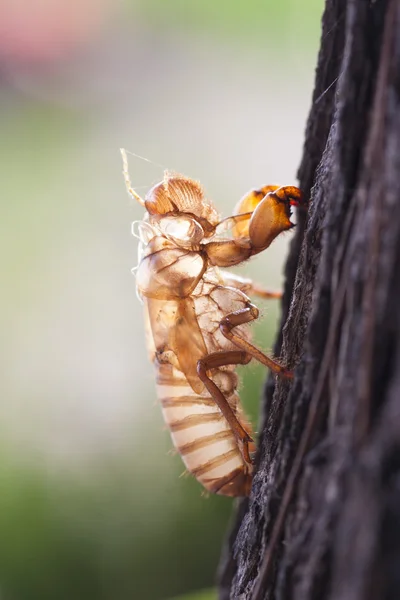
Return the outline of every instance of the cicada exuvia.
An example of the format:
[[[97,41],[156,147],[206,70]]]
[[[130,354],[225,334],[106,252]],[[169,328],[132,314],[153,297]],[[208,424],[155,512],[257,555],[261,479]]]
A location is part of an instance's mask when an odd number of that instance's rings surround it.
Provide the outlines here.
[[[139,260],[135,270],[137,290],[144,306],[148,353],[155,367],[157,394],[174,445],[188,469],[208,491],[229,496],[244,496],[250,493],[253,468],[252,455],[255,449],[250,426],[243,412],[237,390],[238,382],[236,367],[256,359],[279,375],[291,378],[292,372],[251,344],[248,324],[258,318],[259,312],[248,296],[253,294],[268,298],[280,297],[280,293],[265,291],[250,280],[241,278],[224,270],[244,261],[266,249],[279,234],[294,227],[290,219],[292,206],[305,206],[303,194],[296,186],[266,186],[248,193],[238,203],[231,218],[222,219],[198,182],[182,175],[165,171],[163,181],[152,187],[143,200],[132,188],[128,172],[126,154],[122,149],[125,181],[129,194],[145,208],[144,220],[134,223],[139,241]]]

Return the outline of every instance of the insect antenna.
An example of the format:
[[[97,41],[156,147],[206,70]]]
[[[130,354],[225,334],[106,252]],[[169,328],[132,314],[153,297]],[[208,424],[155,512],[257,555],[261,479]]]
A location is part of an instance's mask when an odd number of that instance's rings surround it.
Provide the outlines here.
[[[139,155],[131,152],[127,152],[125,149],[121,148],[120,150],[122,158],[123,166],[123,174],[126,188],[128,193],[132,198],[136,200],[143,206],[145,206],[145,202],[137,192],[133,189],[129,173],[127,153],[133,156],[140,159],[153,164],[161,167],[165,169],[164,165],[159,164],[154,162]]]
[[[153,165],[158,166],[165,170],[169,169],[164,165],[151,160],[130,151],[124,150],[126,149],[121,149],[121,154],[122,152],[124,156],[125,154],[125,159],[127,162],[127,158],[126,155],[128,154],[136,158],[138,158]]]

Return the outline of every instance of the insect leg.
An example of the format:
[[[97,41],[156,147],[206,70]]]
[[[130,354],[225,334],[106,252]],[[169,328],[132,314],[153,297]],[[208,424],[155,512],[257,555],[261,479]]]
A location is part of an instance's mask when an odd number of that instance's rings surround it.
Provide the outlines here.
[[[127,192],[132,198],[136,200],[143,206],[146,205],[144,201],[137,193],[132,187],[132,186],[129,174],[128,165],[127,155],[125,149],[120,148],[123,164],[123,174],[125,182]]]
[[[243,196],[236,206],[234,212],[235,215],[238,215],[242,213],[253,212],[257,206],[263,199],[268,193],[274,192],[281,186],[277,185],[268,185],[256,190],[252,190]]]
[[[263,352],[249,342],[232,331],[237,326],[248,323],[258,318],[259,312],[256,306],[248,302],[247,307],[229,314],[221,320],[219,327],[224,336],[244,351],[279,375],[291,379],[293,378],[293,372],[289,370],[268,356]]]
[[[249,448],[249,444],[253,444],[253,440],[241,424],[235,414],[232,408],[219,388],[206,373],[211,369],[229,365],[246,364],[251,361],[251,356],[247,352],[239,351],[223,351],[221,352],[212,353],[198,361],[197,366],[197,372],[199,377],[207,389],[231,428],[233,433],[237,440],[241,442],[243,447],[243,455],[246,462],[252,464]]]
[[[280,291],[270,290],[266,289],[254,282],[250,279],[241,277],[235,274],[233,274],[222,269],[221,272],[225,285],[239,289],[248,295],[255,295],[265,299],[278,299],[282,298],[282,292]]]
[[[283,295],[281,291],[277,291],[271,290],[266,289],[253,282],[251,282],[251,286],[248,291],[249,294],[252,294],[260,297],[266,299],[281,299]]]
[[[269,192],[282,202],[286,202],[289,201],[290,205],[297,206],[305,206],[305,201],[303,192],[298,188],[294,186],[283,186]]]

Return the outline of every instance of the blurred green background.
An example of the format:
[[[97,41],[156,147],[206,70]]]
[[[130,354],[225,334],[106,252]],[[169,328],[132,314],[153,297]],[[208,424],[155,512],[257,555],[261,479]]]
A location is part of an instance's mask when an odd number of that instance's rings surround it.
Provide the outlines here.
[[[130,223],[143,213],[126,195],[121,171],[120,146],[151,160],[151,164],[130,156],[130,174],[139,193],[162,178],[162,165],[200,180],[225,216],[248,188],[268,183],[294,184],[311,96],[323,0],[191,0],[67,0],[0,0],[1,259],[2,263],[1,323],[0,498],[0,595],[2,600],[162,600],[212,587],[221,546],[233,505],[231,500],[217,497],[205,498],[195,479],[178,477],[184,468],[179,457],[169,455],[171,444],[155,400],[152,368],[145,354],[142,316],[130,270],[136,263],[136,244],[130,233]],[[279,287],[289,234],[239,271],[271,287]],[[252,364],[244,370],[241,397],[255,424],[265,371]],[[255,326],[256,340],[265,348],[271,347],[278,314],[278,303],[262,304],[263,320]],[[193,598],[215,599],[212,591]]]

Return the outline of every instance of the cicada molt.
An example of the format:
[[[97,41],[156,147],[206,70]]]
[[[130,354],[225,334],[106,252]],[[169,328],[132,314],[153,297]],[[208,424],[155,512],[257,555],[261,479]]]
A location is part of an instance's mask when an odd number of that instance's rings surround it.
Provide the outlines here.
[[[122,149],[125,181],[129,194],[145,208],[144,220],[134,223],[135,234],[139,239],[138,265],[135,270],[137,291],[144,305],[148,352],[156,372],[157,395],[174,445],[188,469],[208,491],[229,496],[246,496],[250,492],[253,469],[252,456],[255,450],[251,428],[243,412],[237,391],[238,383],[236,367],[257,360],[281,376],[292,377],[292,372],[251,344],[248,324],[258,318],[259,312],[249,297],[256,295],[266,298],[279,298],[281,293],[264,290],[251,281],[232,274],[225,270],[244,261],[266,249],[279,234],[292,228],[291,216],[292,206],[305,206],[302,192],[295,186],[268,186],[248,192],[238,203],[231,217],[222,219],[198,182],[182,175],[165,171],[163,181],[152,187],[143,200],[132,188],[128,172],[126,154]]]

